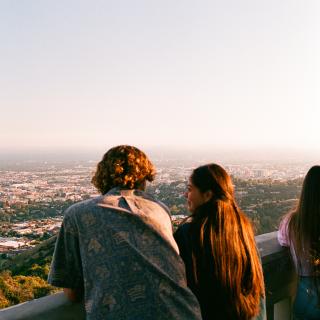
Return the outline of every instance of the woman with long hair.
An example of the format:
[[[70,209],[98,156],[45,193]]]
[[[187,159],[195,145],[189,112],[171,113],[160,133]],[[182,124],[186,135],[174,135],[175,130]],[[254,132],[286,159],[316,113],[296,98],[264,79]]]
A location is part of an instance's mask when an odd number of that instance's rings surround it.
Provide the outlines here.
[[[320,283],[319,279],[320,273],[320,166],[313,166],[308,172],[304,180],[300,197],[297,207],[292,211],[285,215],[280,224],[278,238],[280,245],[289,247],[298,276],[298,286],[293,311],[295,319],[320,319]]]
[[[256,247],[253,229],[248,219],[236,204],[233,185],[230,177],[222,167],[216,164],[207,164],[194,170],[190,177],[186,195],[191,216],[179,227],[175,234],[175,238],[179,247],[181,256],[185,262],[188,285],[197,297],[200,304],[203,319],[222,319],[226,320],[233,319],[265,319],[264,281],[260,258]]]

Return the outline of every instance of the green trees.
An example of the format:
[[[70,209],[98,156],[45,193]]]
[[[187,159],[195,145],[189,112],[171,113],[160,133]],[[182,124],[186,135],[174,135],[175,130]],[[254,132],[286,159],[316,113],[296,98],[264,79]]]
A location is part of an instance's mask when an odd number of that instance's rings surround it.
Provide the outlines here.
[[[48,284],[45,280],[38,276],[28,276],[20,275],[12,276],[11,271],[4,271],[0,273],[0,308],[4,308],[16,304],[44,296],[59,290]]]
[[[48,274],[52,257],[56,236],[54,236],[35,247],[20,254],[6,259],[0,263],[0,308],[3,308],[47,295],[58,291],[58,289],[48,284],[46,281]]]

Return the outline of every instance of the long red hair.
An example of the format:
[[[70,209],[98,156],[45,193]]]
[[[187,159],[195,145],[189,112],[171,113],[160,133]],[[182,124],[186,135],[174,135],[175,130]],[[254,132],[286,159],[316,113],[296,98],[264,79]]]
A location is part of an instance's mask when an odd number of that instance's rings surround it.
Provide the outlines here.
[[[191,176],[191,183],[203,193],[210,190],[213,195],[209,201],[195,209],[191,217],[193,240],[193,249],[192,256],[195,280],[200,291],[202,284],[205,288],[207,281],[218,281],[227,306],[230,319],[250,319],[259,314],[261,300],[264,296],[264,286],[263,273],[259,256],[256,246],[253,229],[251,223],[237,205],[234,196],[234,188],[230,177],[222,167],[216,164],[209,164],[195,169]],[[212,273],[212,277],[207,273]]]

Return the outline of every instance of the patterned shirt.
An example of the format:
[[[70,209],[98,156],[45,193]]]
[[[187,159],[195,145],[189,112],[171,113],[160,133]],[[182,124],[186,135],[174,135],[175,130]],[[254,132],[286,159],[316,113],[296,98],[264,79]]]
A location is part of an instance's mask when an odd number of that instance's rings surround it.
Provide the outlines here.
[[[145,192],[134,190],[122,190],[118,188],[114,188],[105,195],[75,204],[66,210],[56,245],[48,282],[55,286],[69,288],[83,288],[87,319],[133,319],[191,319],[201,319],[201,312],[196,298],[188,288],[186,282],[184,265],[178,253],[178,249],[173,237],[171,221],[168,210],[162,203],[158,202]]]

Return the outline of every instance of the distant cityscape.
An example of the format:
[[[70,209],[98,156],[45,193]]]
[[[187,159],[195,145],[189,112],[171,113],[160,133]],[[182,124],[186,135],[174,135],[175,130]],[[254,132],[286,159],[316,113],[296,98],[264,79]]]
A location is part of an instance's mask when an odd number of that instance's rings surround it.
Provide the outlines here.
[[[90,181],[95,168],[96,161],[83,161],[81,162],[52,162],[18,163],[0,167],[0,253],[4,255],[18,253],[37,244],[58,232],[63,216],[63,211],[73,203],[99,195]],[[278,223],[279,217],[295,205],[301,186],[302,180],[310,166],[309,164],[271,164],[265,163],[235,164],[225,163],[224,166],[234,179],[237,200],[245,213],[249,215],[255,225],[258,234],[276,230]],[[187,180],[193,168],[200,165],[199,161],[168,160],[156,159],[155,163],[158,169],[157,179],[148,187],[148,191],[154,194],[171,209],[174,224],[178,223],[188,214],[184,196]]]

